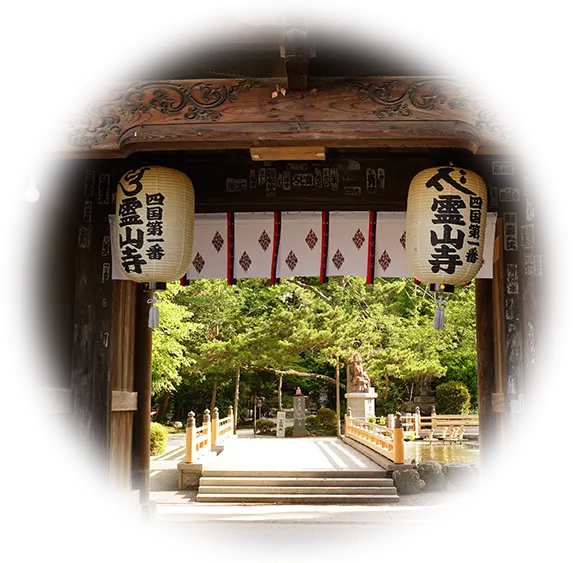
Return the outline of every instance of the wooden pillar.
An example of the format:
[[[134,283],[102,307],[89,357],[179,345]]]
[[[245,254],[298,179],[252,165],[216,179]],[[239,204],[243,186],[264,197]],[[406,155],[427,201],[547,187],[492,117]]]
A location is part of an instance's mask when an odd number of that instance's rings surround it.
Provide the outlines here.
[[[337,357],[336,370],[336,406],[337,428],[337,436],[340,437],[341,435],[341,420],[340,397],[340,364]]]
[[[145,506],[149,501],[150,438],[151,385],[152,331],[148,326],[149,309],[152,305],[147,301],[152,299],[153,291],[145,289],[138,284],[137,289],[136,300],[134,376],[134,382],[135,390],[138,394],[137,407],[134,423],[134,479],[136,487],[140,489],[140,503]]]
[[[496,438],[496,415],[493,411],[492,404],[492,395],[495,391],[494,329],[493,320],[493,279],[475,279],[476,316],[477,356],[477,369],[479,412],[479,432],[481,459],[487,461],[491,458],[495,450]]]
[[[505,350],[504,283],[504,268],[502,246],[502,219],[497,219],[493,258],[493,317],[495,374],[494,391],[491,396],[491,407],[496,416],[496,436],[497,447],[500,453],[504,447],[505,431],[504,417],[505,413],[505,381],[506,377]]]

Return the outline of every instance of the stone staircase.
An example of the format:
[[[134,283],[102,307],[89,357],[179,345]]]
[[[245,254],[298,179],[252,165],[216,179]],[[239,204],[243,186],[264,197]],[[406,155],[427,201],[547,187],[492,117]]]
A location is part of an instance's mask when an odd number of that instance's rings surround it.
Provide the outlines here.
[[[391,478],[387,478],[387,471],[319,470],[288,471],[205,470],[200,480],[196,501],[214,503],[271,504],[382,504],[397,502],[399,498]]]

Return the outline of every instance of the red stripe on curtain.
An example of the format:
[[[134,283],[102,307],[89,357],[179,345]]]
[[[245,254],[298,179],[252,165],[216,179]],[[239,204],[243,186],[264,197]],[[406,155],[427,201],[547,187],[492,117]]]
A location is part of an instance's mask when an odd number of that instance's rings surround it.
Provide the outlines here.
[[[277,280],[277,268],[279,248],[280,241],[281,227],[281,212],[274,212],[274,225],[273,246],[273,250],[271,268],[270,283],[275,284]]]
[[[227,213],[227,281],[229,285],[234,285],[236,280],[234,278],[234,213]]]

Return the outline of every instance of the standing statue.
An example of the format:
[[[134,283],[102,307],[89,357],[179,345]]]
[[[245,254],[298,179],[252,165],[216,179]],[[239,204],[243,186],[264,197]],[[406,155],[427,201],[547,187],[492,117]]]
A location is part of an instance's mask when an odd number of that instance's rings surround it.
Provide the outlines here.
[[[355,353],[352,358],[353,370],[352,388],[352,392],[368,392],[370,387],[370,379],[365,370],[363,369],[361,356],[357,353]]]

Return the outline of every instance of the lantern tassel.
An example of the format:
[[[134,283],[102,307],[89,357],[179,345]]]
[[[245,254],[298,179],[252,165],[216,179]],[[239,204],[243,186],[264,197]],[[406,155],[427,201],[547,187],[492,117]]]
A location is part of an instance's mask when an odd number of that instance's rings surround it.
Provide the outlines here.
[[[154,329],[159,327],[159,312],[157,306],[155,305],[157,300],[154,292],[152,299],[148,299],[148,303],[152,305],[149,310],[148,325],[149,328]]]
[[[443,330],[445,325],[444,311],[444,307],[447,303],[447,298],[441,295],[435,298],[436,307],[435,311],[434,320],[434,328],[437,330]]]

